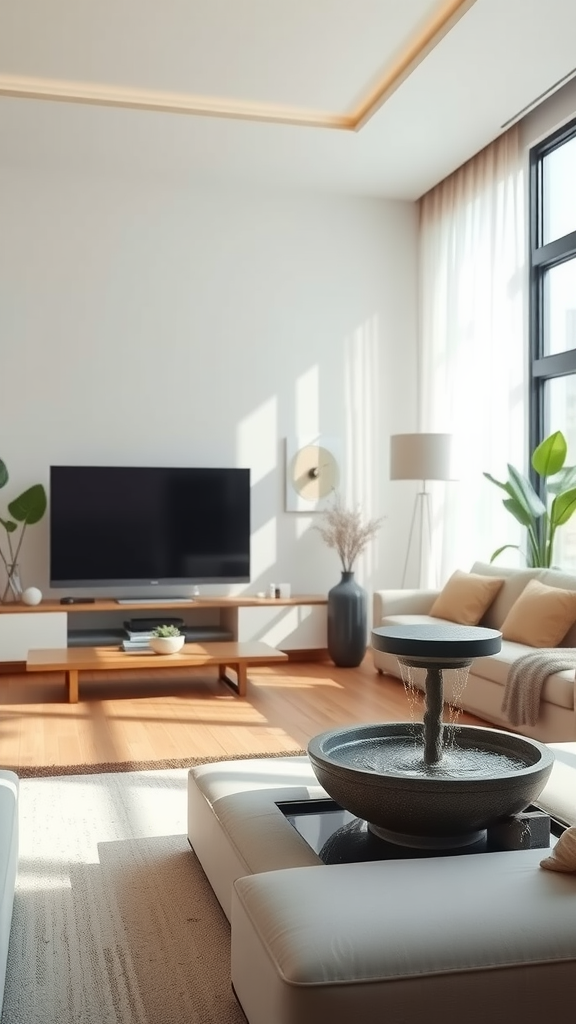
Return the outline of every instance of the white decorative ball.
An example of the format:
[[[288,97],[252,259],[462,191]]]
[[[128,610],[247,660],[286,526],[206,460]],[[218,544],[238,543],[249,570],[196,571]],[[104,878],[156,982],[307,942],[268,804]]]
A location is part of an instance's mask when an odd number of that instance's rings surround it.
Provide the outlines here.
[[[40,603],[42,599],[42,593],[39,588],[34,587],[30,587],[23,591],[22,600],[25,604],[30,605],[36,605]]]

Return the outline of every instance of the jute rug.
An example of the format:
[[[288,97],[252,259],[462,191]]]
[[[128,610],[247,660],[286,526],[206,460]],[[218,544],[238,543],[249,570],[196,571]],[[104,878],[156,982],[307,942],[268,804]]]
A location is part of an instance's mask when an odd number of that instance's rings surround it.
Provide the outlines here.
[[[230,927],[187,840],[187,767],[167,770],[62,776],[21,780],[20,806],[20,857],[1,1024],[246,1024],[232,991],[229,977]]]

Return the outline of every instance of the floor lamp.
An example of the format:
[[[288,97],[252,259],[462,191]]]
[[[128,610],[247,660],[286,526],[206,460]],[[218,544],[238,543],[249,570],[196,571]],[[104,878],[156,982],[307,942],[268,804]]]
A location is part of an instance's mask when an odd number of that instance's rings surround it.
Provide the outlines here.
[[[428,480],[452,480],[451,464],[452,435],[444,433],[413,433],[392,435],[390,439],[390,479],[395,480],[420,480],[422,485],[415,498],[402,581],[402,588],[405,584],[410,554],[415,536],[418,540],[419,585],[423,585],[423,573],[425,557],[425,542],[430,555],[432,543],[432,523],[430,494],[425,487]]]

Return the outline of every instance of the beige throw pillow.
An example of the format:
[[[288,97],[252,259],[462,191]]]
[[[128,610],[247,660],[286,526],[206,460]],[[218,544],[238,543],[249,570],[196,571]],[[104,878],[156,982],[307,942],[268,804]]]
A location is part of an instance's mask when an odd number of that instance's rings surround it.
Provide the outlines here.
[[[531,580],[512,606],[501,627],[503,639],[520,643],[539,648],[556,647],[576,621],[576,591],[572,591],[548,586],[536,580]]]
[[[503,585],[505,579],[492,576],[463,572],[458,570],[453,573],[436,599],[430,611],[430,615],[464,625],[471,626],[477,625]]]

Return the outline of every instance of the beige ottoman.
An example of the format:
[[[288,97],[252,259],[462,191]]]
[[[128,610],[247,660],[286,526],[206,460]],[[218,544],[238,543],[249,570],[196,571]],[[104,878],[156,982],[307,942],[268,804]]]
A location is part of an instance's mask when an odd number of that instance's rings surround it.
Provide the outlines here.
[[[235,882],[232,906],[232,984],[250,1024],[348,1024],[356,1020],[394,1024],[420,1024],[425,1021],[446,1024],[487,1024],[489,1020],[538,1024],[553,1017],[558,1007],[572,1005],[576,970],[576,877],[545,871],[538,867],[543,851],[527,850],[469,856],[326,866],[323,870],[298,868],[241,878]]]
[[[571,1006],[576,967],[576,876],[543,871],[539,866],[544,850],[325,866],[285,817],[277,803],[326,797],[306,757],[222,762],[191,769],[188,787],[188,837],[232,926],[232,983],[250,1024],[339,1024],[359,1018],[391,1024],[418,1024],[425,1020],[450,1024],[522,1021],[531,1024],[547,1019],[558,1005]],[[576,823],[576,744],[552,745],[558,758],[539,804],[566,824]]]
[[[234,880],[244,875],[280,869],[287,867],[324,866],[321,860],[289,823],[277,806],[277,802],[315,798],[327,798],[328,794],[318,783],[307,756],[295,757],[250,759],[209,764],[191,769],[188,778],[188,838],[226,915],[230,919],[232,888]]]

